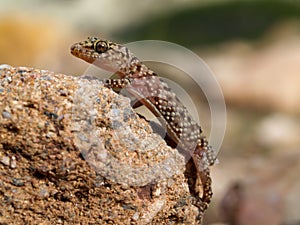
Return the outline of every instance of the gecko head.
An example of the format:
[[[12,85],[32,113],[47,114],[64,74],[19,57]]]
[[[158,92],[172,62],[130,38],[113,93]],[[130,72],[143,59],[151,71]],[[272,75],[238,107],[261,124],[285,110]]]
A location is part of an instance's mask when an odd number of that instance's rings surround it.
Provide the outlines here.
[[[71,46],[71,52],[73,55],[99,67],[112,72],[121,72],[128,68],[132,60],[133,56],[126,47],[109,41],[107,40],[101,39],[94,37],[89,37],[84,41],[76,43]]]

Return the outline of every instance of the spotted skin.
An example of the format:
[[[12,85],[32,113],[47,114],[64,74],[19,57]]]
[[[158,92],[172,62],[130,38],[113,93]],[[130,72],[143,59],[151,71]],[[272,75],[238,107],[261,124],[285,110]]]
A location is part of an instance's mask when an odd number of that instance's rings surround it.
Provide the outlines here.
[[[159,118],[166,130],[168,135],[177,146],[180,151],[187,159],[192,158],[195,167],[197,171],[197,180],[194,185],[193,192],[197,193],[197,200],[195,203],[199,209],[201,219],[204,212],[207,208],[211,200],[212,195],[211,182],[209,167],[214,164],[215,160],[214,152],[203,135],[201,127],[192,119],[187,110],[174,93],[163,80],[159,78],[156,74],[140,61],[124,46],[105,40],[93,37],[75,44],[71,46],[71,53],[75,56],[106,70],[117,74],[121,78],[104,80],[105,86],[111,88],[126,88],[133,95],[155,115]],[[202,187],[202,191],[198,189]]]

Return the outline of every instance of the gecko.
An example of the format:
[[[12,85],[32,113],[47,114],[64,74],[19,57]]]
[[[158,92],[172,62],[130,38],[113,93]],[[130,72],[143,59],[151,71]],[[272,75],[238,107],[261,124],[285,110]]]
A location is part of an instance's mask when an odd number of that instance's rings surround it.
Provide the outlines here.
[[[148,108],[158,118],[165,128],[168,136],[175,143],[179,150],[187,159],[191,158],[196,170],[196,181],[191,185],[193,186],[191,192],[195,193],[196,197],[195,205],[199,210],[199,216],[201,219],[206,209],[207,209],[212,197],[212,192],[210,172],[209,166],[213,165],[216,159],[214,152],[203,133],[201,128],[190,115],[187,109],[176,96],[176,95],[162,79],[153,71],[149,68],[124,46],[107,40],[94,37],[90,37],[85,40],[71,45],[71,54],[89,63],[118,75],[117,79],[103,79],[104,86],[114,89],[120,89],[124,88],[138,100],[137,107],[141,104]]]

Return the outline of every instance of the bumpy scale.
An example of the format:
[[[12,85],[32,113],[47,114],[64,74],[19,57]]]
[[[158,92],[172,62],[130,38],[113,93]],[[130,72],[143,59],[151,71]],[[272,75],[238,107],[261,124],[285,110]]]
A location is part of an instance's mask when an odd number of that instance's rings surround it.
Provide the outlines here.
[[[128,92],[135,96],[141,104],[145,105],[154,115],[158,117],[166,128],[167,134],[178,147],[183,155],[188,158],[192,157],[195,166],[197,170],[197,176],[198,178],[193,191],[199,196],[196,204],[200,212],[200,217],[202,217],[203,213],[207,208],[212,196],[210,172],[208,167],[214,164],[215,159],[214,152],[203,135],[201,127],[192,119],[187,110],[166,83],[159,78],[156,74],[140,61],[124,46],[105,40],[99,39],[94,37],[72,45],[71,49],[71,53],[75,56],[106,70],[117,74],[121,78],[117,79],[108,79],[103,81],[106,87],[113,88],[127,88]],[[199,187],[202,187],[202,195],[201,197]]]

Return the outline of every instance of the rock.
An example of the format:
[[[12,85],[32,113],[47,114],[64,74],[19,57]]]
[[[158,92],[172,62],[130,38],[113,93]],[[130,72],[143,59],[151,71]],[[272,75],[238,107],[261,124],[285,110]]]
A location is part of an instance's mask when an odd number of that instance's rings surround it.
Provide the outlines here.
[[[282,151],[282,149],[292,149],[296,146],[300,146],[299,134],[300,132],[300,123],[298,118],[294,118],[290,115],[283,114],[279,113],[274,113],[269,115],[264,118],[259,122],[255,132],[256,136],[255,140],[256,139],[260,145],[266,148],[274,150],[280,149],[277,151]],[[298,152],[298,149],[293,150]]]
[[[283,25],[282,27],[278,27],[278,32],[284,33],[280,35],[273,33],[257,44],[252,44],[248,42],[235,42],[226,45],[222,48],[217,48],[217,52],[211,54],[205,59],[214,71],[221,86],[227,103],[238,105],[242,107],[253,108],[264,111],[268,111],[272,110],[276,111],[294,113],[299,113],[300,109],[299,101],[300,91],[299,86],[300,78],[299,74],[300,70],[300,53],[300,40],[298,32],[294,29],[279,31],[287,27]]]
[[[0,67],[0,224],[114,224],[199,224],[198,208],[192,204],[195,197],[189,190],[188,179],[195,179],[185,174],[186,169],[184,159],[176,150],[169,147],[160,136],[154,133],[148,123],[136,115],[130,106],[130,100],[106,88],[97,80],[88,80],[25,67],[14,68],[7,65]]]
[[[221,210],[223,217],[229,224],[246,225],[270,225],[289,224],[296,221],[300,221],[299,212],[299,188],[300,184],[299,179],[299,154],[285,156],[283,153],[280,158],[269,159],[265,161],[261,160],[254,165],[252,169],[248,168],[243,178],[231,183],[230,187],[223,193],[223,197],[220,204]],[[227,169],[228,175],[230,173]]]

